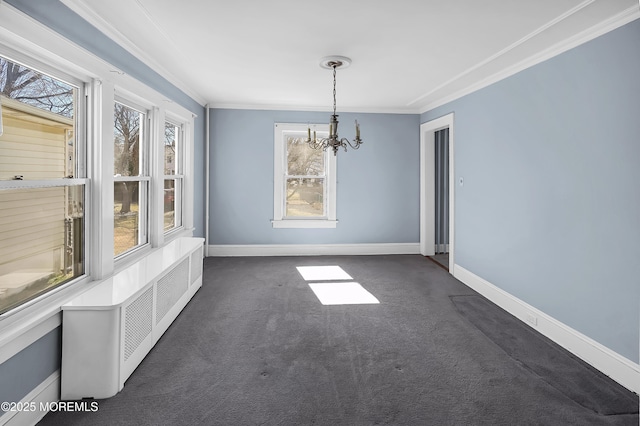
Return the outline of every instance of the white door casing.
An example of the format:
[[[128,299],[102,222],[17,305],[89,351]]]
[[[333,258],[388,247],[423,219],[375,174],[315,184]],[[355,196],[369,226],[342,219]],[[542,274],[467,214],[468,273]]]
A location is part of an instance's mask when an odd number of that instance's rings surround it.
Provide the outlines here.
[[[454,141],[454,112],[422,124],[420,128],[420,251],[423,256],[435,255],[435,179],[434,175],[435,159],[434,145],[435,141],[435,132],[443,129],[449,128],[449,215],[449,271],[453,274],[455,247],[454,229],[455,205]]]

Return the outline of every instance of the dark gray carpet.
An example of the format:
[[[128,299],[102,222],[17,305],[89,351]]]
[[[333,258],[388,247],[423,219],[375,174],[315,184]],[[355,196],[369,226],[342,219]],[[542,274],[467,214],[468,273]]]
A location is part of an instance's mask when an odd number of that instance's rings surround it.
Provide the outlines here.
[[[463,298],[450,296],[472,296],[476,294],[428,259],[417,255],[397,256],[252,258],[210,258],[205,260],[205,283],[198,293],[127,382],[122,392],[109,400],[100,400],[98,413],[49,413],[41,425],[631,425],[638,426],[638,414],[603,415],[619,410],[608,396],[616,393],[637,403],[637,397],[589,368],[582,368],[582,374],[599,378],[565,379],[566,362],[555,363],[556,345],[529,344],[523,351],[544,360],[551,377],[544,377],[524,362],[517,349],[510,354],[500,346],[500,337],[490,337],[470,321],[478,308],[489,323],[505,313],[494,305],[462,307]],[[339,265],[382,302],[378,305],[322,306],[294,266]],[[531,337],[530,330],[513,328],[517,341]],[[573,394],[557,383],[570,383]]]
[[[632,414],[638,413],[638,398],[621,387],[611,385],[611,379],[532,329],[505,311],[499,308],[485,298],[479,296],[451,296],[452,300],[459,312],[510,356],[541,379],[579,404],[600,414],[607,415]]]

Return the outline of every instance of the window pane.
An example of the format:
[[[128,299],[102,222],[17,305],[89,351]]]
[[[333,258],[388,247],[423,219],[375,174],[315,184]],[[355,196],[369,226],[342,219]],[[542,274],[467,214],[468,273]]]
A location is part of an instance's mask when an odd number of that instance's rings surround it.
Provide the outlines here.
[[[286,216],[291,217],[321,217],[325,216],[324,205],[324,179],[312,178],[287,178],[286,185]]]
[[[164,230],[166,231],[176,227],[175,207],[176,181],[172,179],[165,179],[164,184]]]
[[[0,190],[0,313],[7,311],[84,273],[84,232],[84,187],[80,186],[64,187]]]
[[[116,256],[146,242],[141,240],[141,224],[142,212],[140,211],[141,187],[144,183],[133,181],[125,182],[114,182],[114,255]]]
[[[288,166],[287,171],[287,175],[297,175],[301,176],[316,175],[324,175],[324,168],[325,152],[321,150],[317,150],[310,147],[306,142],[306,137],[296,137],[292,135],[286,135],[287,147],[287,162]]]
[[[181,173],[178,166],[178,148],[177,144],[179,132],[179,127],[169,122],[165,122],[164,158],[164,175],[173,175]]]
[[[139,176],[141,173],[141,157],[140,153],[142,136],[142,124],[144,121],[144,114],[140,112],[116,102],[114,110],[114,176]]]
[[[71,85],[0,57],[0,101],[2,112],[2,121],[3,133],[0,137],[0,180],[12,179],[16,176],[20,176],[24,179],[45,179],[66,177],[75,175],[75,117],[76,89]]]

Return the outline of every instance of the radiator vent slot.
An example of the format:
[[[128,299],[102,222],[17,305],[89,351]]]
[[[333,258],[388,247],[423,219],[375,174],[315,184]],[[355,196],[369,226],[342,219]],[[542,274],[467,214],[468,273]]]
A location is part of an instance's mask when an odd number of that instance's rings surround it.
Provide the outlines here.
[[[202,247],[191,254],[191,275],[190,284],[194,284],[199,276],[202,274],[203,266]]]
[[[181,296],[187,292],[188,288],[189,258],[186,258],[179,264],[157,282],[156,322],[157,325],[175,304],[179,300]]]
[[[126,362],[144,340],[152,332],[153,287],[151,287],[143,293],[136,300],[125,307],[125,326],[124,359]]]

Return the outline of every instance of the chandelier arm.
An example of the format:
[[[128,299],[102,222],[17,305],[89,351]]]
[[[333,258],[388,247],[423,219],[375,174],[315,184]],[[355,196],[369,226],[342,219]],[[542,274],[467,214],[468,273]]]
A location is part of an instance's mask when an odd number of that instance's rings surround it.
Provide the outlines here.
[[[358,139],[354,139],[354,141],[355,145],[351,143],[351,141],[346,138],[342,138],[341,141],[342,145],[345,146],[345,150],[346,150],[346,146],[345,142],[353,149],[355,150],[359,148],[362,143],[362,141]]]

